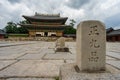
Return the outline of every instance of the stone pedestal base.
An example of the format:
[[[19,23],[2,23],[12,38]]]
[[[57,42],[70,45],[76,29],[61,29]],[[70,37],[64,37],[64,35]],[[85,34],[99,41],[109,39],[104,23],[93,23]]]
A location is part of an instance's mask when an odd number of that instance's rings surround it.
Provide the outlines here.
[[[69,48],[65,47],[61,48],[59,47],[55,49],[55,52],[69,52]]]
[[[120,71],[115,68],[112,67],[108,65],[106,65],[107,69],[107,71],[101,72],[96,72],[92,73],[91,71],[91,73],[85,72],[77,72],[75,68],[76,65],[74,64],[67,64],[63,65],[60,69],[60,80],[120,80]]]

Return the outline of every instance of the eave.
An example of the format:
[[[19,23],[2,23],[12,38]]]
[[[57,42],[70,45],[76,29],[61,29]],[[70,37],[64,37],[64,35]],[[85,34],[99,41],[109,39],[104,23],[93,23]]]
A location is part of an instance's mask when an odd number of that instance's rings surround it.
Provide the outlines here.
[[[66,21],[67,21],[68,17],[51,17],[45,18],[47,17],[42,17],[30,16],[25,16],[23,15],[24,18],[30,22],[36,22],[34,21],[39,22],[62,22],[64,25]]]

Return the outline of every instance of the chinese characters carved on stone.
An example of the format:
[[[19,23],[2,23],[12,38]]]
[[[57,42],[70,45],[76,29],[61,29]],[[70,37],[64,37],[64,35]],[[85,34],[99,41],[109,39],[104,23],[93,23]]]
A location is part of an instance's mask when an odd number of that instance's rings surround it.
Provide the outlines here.
[[[97,39],[95,37],[99,36],[99,34],[98,29],[96,24],[95,26],[91,26],[90,29],[90,31],[88,35],[92,38],[89,39],[91,39],[89,43],[90,47],[92,51],[91,53],[90,51],[90,57],[87,59],[91,62],[98,62],[99,57],[97,55],[97,51],[94,50],[101,47],[100,46]]]
[[[89,35],[99,35],[97,28],[97,25],[90,27],[90,31]]]
[[[97,56],[97,52],[95,51],[96,52],[91,52],[90,55],[90,57],[88,58],[90,62],[98,62],[99,57]]]

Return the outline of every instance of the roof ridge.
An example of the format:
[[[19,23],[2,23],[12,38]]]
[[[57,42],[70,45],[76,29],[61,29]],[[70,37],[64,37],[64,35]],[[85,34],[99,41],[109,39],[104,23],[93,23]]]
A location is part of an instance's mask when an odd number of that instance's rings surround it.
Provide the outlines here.
[[[56,17],[60,17],[60,13],[56,14],[44,14],[35,12],[35,16],[43,16]]]

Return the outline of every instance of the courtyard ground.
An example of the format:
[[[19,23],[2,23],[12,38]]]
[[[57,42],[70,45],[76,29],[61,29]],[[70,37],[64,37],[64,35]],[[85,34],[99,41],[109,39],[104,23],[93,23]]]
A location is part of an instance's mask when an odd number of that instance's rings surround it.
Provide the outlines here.
[[[69,47],[70,51],[70,52],[63,53],[63,52],[55,53],[54,49],[55,47],[55,42],[50,42],[36,41],[32,41],[12,42],[8,42],[2,41],[4,42],[0,42],[0,80],[57,80],[59,76],[59,70],[61,65],[68,63],[75,63],[76,59],[76,43],[74,42],[66,42],[66,46]],[[120,43],[116,42],[114,43],[107,43],[106,59],[106,63],[115,68],[119,71],[120,71]]]

